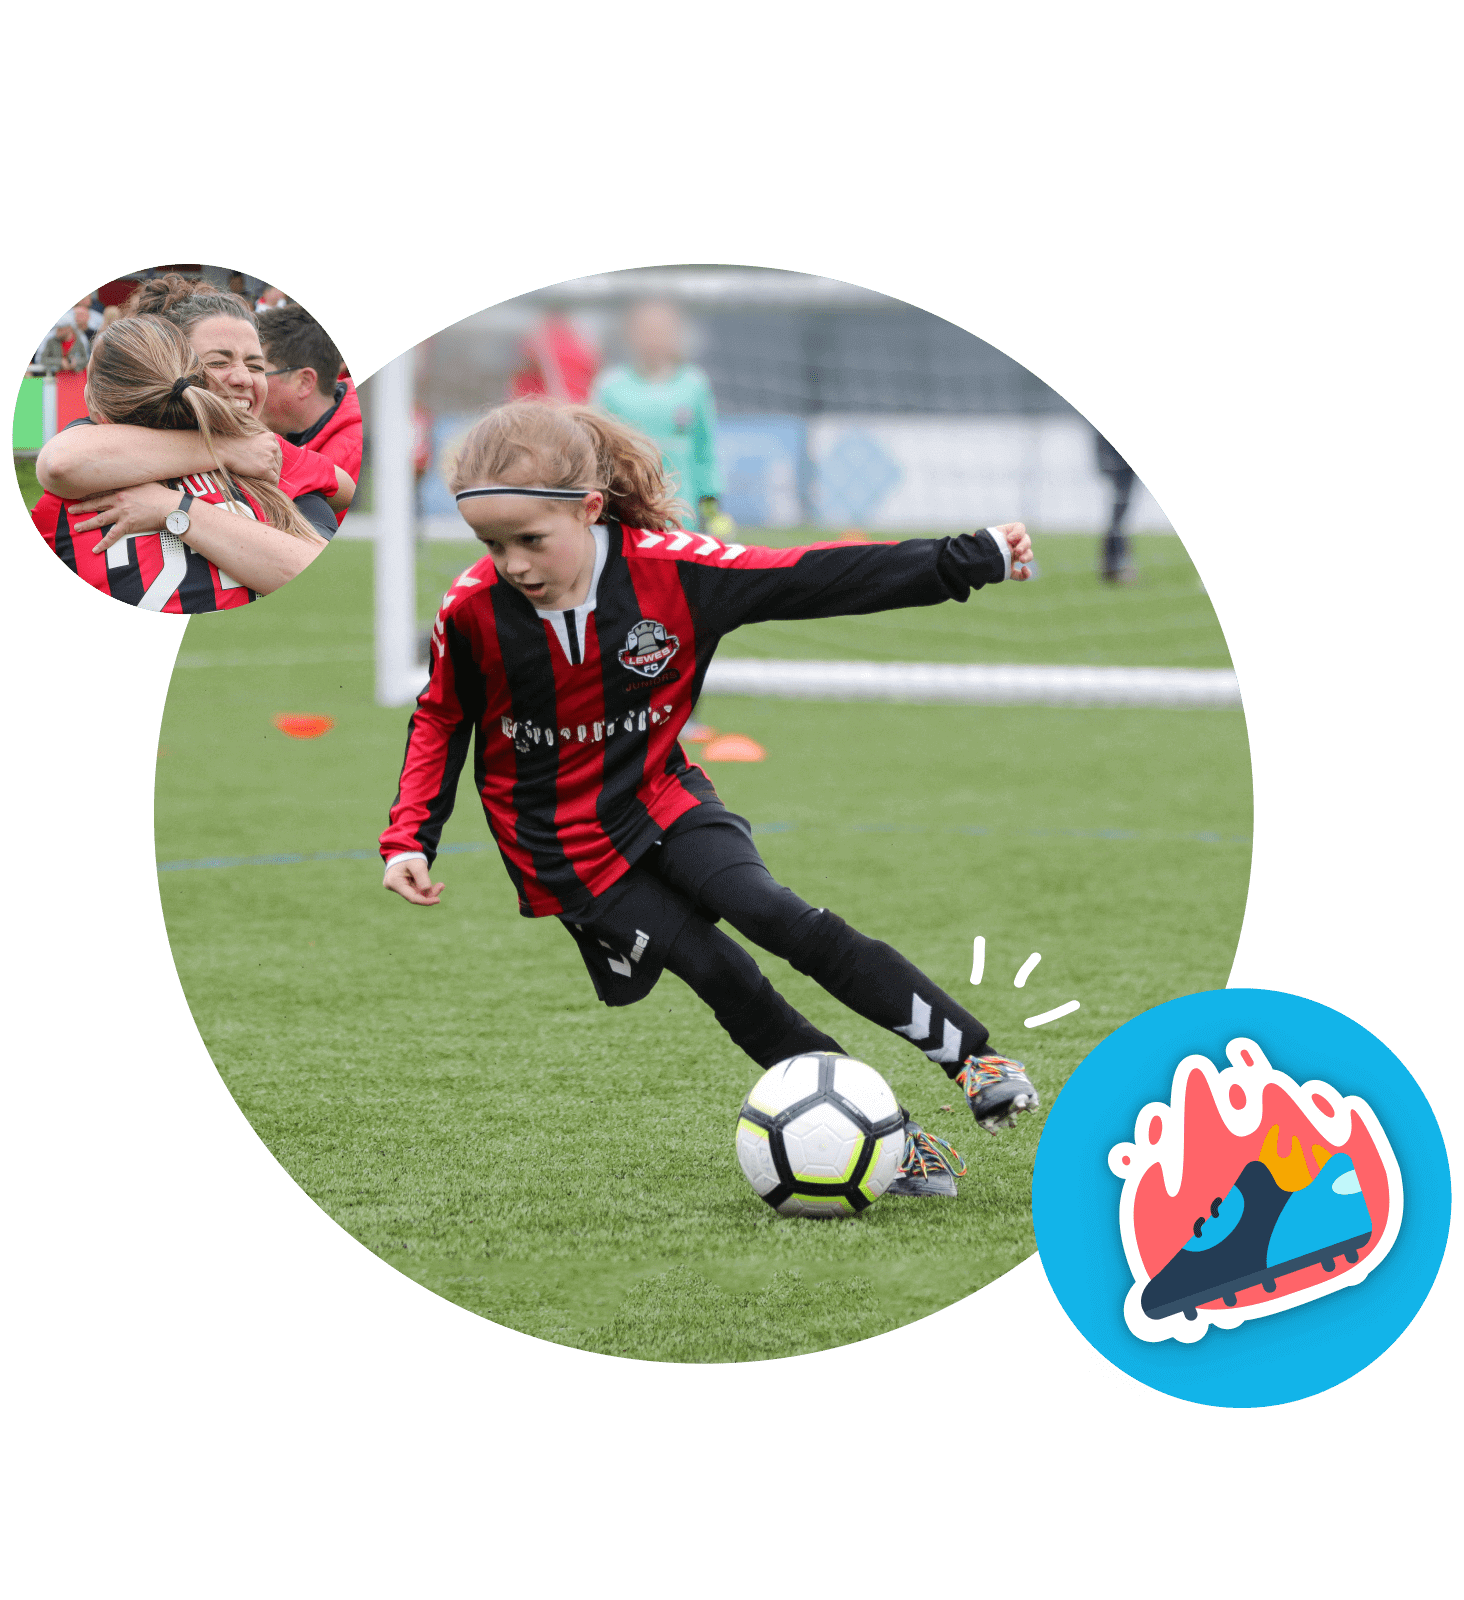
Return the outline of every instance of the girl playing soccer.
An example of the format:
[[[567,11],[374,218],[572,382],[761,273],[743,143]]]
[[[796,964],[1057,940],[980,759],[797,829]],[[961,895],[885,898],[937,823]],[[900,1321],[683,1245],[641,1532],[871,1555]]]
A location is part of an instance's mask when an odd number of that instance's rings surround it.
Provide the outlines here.
[[[705,1000],[728,1035],[762,1068],[804,1052],[846,1053],[776,992],[744,949],[714,925],[722,918],[865,1017],[905,1037],[960,1085],[979,1125],[992,1132],[1039,1103],[1024,1067],[990,1049],[987,1029],[898,953],[775,882],[755,847],[748,822],[728,810],[678,742],[720,637],[749,622],[858,614],[965,599],[974,587],[1028,575],[1031,545],[1021,524],[944,539],[778,549],[749,547],[683,531],[658,450],[624,423],[584,407],[521,400],[489,412],[466,437],[451,480],[461,514],[489,553],[453,584],[431,629],[431,678],[414,709],[399,788],[381,841],[386,887],[417,906],[436,906],[443,888],[429,873],[470,743],[484,812],[526,916],[557,915],[576,939],[600,1000],[613,1007],[641,1000],[668,969]],[[910,1123],[898,1194],[955,1194],[954,1152]]]

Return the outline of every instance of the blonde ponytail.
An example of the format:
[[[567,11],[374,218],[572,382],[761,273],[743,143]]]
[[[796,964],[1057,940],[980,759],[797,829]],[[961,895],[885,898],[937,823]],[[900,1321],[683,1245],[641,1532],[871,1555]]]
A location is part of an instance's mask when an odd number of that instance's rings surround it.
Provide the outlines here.
[[[259,506],[268,524],[295,536],[317,541],[322,537],[277,485],[260,479],[236,477],[219,463],[215,436],[246,437],[269,430],[208,388],[191,385],[182,392],[193,409],[196,426],[215,464],[215,472],[230,499],[241,499],[235,485],[242,486]]]
[[[585,406],[542,400],[517,400],[491,410],[471,429],[458,454],[448,481],[452,491],[497,484],[601,491],[606,496],[606,514],[630,526],[658,531],[682,526],[691,511],[677,496],[655,443],[623,421]]]

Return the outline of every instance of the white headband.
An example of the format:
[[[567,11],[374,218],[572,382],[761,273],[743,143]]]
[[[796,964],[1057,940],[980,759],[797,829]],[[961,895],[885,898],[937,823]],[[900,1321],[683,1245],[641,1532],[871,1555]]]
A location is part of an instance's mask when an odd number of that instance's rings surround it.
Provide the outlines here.
[[[455,499],[458,503],[471,498],[504,495],[514,495],[545,499],[566,500],[582,500],[594,491],[556,488],[515,486],[487,486],[466,489],[456,493]]]

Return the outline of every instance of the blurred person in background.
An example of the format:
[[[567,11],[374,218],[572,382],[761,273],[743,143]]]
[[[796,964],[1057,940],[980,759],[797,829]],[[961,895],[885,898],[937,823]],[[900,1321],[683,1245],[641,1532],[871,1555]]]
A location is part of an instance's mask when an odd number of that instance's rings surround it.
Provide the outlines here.
[[[259,338],[269,364],[267,399],[261,416],[265,423],[292,445],[324,455],[354,481],[359,480],[363,450],[362,417],[358,396],[348,377],[344,377],[341,355],[322,326],[300,305],[282,305],[258,315]],[[338,522],[346,512],[340,508]]]
[[[716,406],[708,376],[684,358],[685,328],[679,307],[666,300],[645,300],[632,306],[625,323],[625,338],[631,354],[631,364],[612,367],[600,375],[591,391],[591,403],[626,421],[655,441],[682,500],[697,510],[701,529],[723,539],[731,536],[736,526],[718,505],[723,491],[716,450]]]
[[[62,372],[82,372],[86,367],[91,347],[86,335],[70,322],[61,322],[51,331],[37,353],[35,362],[47,375]]]
[[[589,400],[593,380],[600,364],[599,353],[581,337],[567,320],[547,315],[520,343],[521,366],[510,376],[509,393],[511,399],[540,397],[583,404]]]
[[[269,286],[264,289],[255,304],[255,310],[259,313],[289,304],[286,296],[277,287]]]
[[[36,353],[33,363],[48,373],[83,371],[89,358],[91,337],[102,325],[102,316],[94,311],[89,297],[81,300],[57,322]]]
[[[110,304],[103,308],[102,319],[102,327],[106,328],[123,316],[122,306],[115,304]]]
[[[103,326],[102,313],[95,309],[91,297],[85,297],[77,303],[62,321],[62,325],[69,323],[89,338]]]
[[[433,415],[419,400],[413,400],[411,412],[412,459],[416,487],[419,488],[433,460]]]
[[[1133,582],[1135,574],[1130,558],[1128,539],[1123,527],[1135,481],[1135,471],[1104,436],[1095,430],[1096,459],[1099,470],[1110,479],[1113,498],[1109,527],[1104,536],[1100,556],[1099,577],[1106,582],[1119,583]]]

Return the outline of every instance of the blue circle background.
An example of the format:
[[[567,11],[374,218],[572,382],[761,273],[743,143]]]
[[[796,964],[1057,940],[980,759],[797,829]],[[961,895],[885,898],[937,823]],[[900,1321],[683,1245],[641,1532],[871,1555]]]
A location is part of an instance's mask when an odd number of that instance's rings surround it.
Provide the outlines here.
[[[1044,1270],[1066,1313],[1101,1354],[1135,1378],[1171,1396],[1211,1405],[1251,1408],[1297,1400],[1340,1383],[1376,1359],[1413,1319],[1437,1275],[1449,1227],[1452,1193],[1446,1150],[1436,1119],[1416,1081],[1386,1046],[1354,1021],[1320,1004],[1274,990],[1228,989],[1177,998],[1131,1020],[1091,1052],[1060,1092],[1046,1121],[1035,1159],[1032,1202],[1037,1245]],[[1404,1200],[1402,1227],[1387,1257],[1361,1284],[1230,1330],[1214,1326],[1195,1344],[1143,1342],[1128,1330],[1122,1304],[1133,1282],[1117,1224],[1121,1182],[1107,1167],[1108,1152],[1117,1143],[1133,1140],[1137,1114],[1147,1101],[1169,1101],[1175,1068],[1187,1054],[1202,1054],[1225,1071],[1225,1045],[1237,1035],[1255,1039],[1276,1069],[1300,1083],[1314,1077],[1365,1099],[1377,1114],[1400,1167]]]

